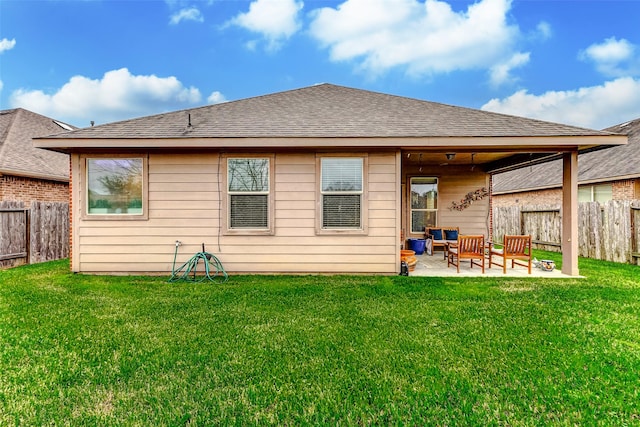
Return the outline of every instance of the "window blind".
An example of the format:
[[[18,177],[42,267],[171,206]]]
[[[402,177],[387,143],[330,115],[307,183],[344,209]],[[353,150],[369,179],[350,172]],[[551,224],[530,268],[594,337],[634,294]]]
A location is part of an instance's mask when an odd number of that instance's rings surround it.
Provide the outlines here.
[[[231,211],[230,220],[230,224],[231,228],[264,228],[268,227],[268,195],[240,195],[236,194],[230,196]]]
[[[362,175],[363,161],[359,158],[347,159],[323,159],[322,164],[322,181],[321,186],[323,192],[362,191]]]
[[[363,158],[323,158],[321,164],[322,222],[322,228],[329,229],[359,229],[362,225],[362,216],[363,164]]]

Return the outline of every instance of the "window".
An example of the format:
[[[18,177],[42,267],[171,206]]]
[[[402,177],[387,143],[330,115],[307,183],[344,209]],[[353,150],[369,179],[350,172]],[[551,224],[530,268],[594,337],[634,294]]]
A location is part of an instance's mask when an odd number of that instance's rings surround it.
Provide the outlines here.
[[[578,190],[578,202],[598,202],[602,203],[613,199],[612,186],[611,184],[599,184],[597,185],[592,185],[580,186]]]
[[[143,158],[86,158],[87,193],[87,216],[100,215],[112,215],[122,217],[142,217],[145,208],[144,185],[144,174],[145,162]]]
[[[363,230],[362,214],[363,194],[363,176],[364,162],[363,158],[321,158],[320,190],[321,196],[321,229],[340,230]]]
[[[270,158],[227,158],[227,165],[228,222],[228,229],[251,230],[267,230],[270,226],[269,220],[270,178]]]
[[[411,227],[411,233],[424,233],[425,227],[435,227],[437,224],[437,210],[438,182],[437,178],[429,177],[414,177],[410,179]]]

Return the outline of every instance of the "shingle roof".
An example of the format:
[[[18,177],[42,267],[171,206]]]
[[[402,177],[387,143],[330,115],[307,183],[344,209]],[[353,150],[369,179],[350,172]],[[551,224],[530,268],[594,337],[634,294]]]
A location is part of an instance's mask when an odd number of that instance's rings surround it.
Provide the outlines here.
[[[80,129],[70,133],[52,137],[65,139],[84,138],[98,139],[109,138],[246,138],[311,137],[322,138],[343,137],[452,137],[555,136],[602,136],[610,133],[559,124],[424,101],[328,84],[321,84],[304,88],[229,102]]]
[[[580,154],[578,160],[578,182],[589,182],[608,181],[636,176],[640,176],[640,118],[635,120],[627,122],[604,129],[604,131],[628,135],[628,144],[615,146],[601,150]],[[556,160],[551,162],[536,165],[494,175],[493,180],[493,193],[505,193],[557,187],[561,186],[562,178],[562,160]]]
[[[32,137],[49,135],[54,133],[67,132],[65,128],[52,119],[21,108],[0,111],[0,174],[15,175],[63,181],[69,181],[69,159],[68,155],[34,147],[32,143]],[[63,124],[73,129],[73,127]]]

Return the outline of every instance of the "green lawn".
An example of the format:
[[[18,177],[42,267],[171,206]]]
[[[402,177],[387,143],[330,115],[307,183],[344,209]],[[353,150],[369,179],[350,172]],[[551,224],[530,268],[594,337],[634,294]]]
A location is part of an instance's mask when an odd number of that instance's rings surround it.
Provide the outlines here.
[[[640,425],[640,267],[581,259],[581,272],[587,279],[439,278],[336,276],[231,276],[226,284],[167,283],[167,277],[106,277],[69,274],[67,260],[0,271],[0,425],[306,425],[310,424],[371,425]],[[558,254],[536,253],[537,257],[559,260]]]

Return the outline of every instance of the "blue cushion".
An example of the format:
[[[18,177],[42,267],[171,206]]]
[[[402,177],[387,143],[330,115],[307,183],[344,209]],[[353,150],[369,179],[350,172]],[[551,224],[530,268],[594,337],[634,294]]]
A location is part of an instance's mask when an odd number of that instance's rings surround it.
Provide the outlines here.
[[[434,240],[443,240],[442,235],[442,230],[440,229],[431,229],[429,232],[433,237]]]
[[[444,230],[446,238],[446,240],[457,240],[458,238],[458,231],[456,230]]]

